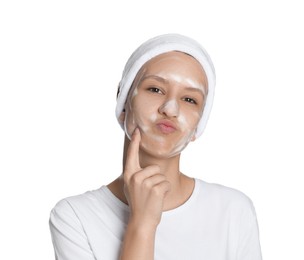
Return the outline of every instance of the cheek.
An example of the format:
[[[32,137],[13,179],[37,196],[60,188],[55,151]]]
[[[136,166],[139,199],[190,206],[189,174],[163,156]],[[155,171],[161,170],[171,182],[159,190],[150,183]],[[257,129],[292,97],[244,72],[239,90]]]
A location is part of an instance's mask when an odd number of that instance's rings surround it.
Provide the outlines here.
[[[133,113],[131,112],[133,111],[127,110],[125,115],[124,126],[124,130],[129,139],[131,139],[131,136],[136,127]]]
[[[188,127],[189,129],[189,124],[186,119],[185,115],[182,113],[178,116],[178,119],[179,125],[182,131],[185,131]]]
[[[137,102],[136,98],[135,97],[128,105],[126,110],[126,114],[124,124],[124,129],[129,139],[136,127],[138,127],[142,133],[145,133],[149,131],[151,123],[155,122],[157,118],[157,113],[153,112],[153,107],[146,103]],[[151,108],[148,111],[147,108]]]
[[[179,141],[177,146],[177,150],[181,150],[185,148],[190,141],[195,139],[195,135],[197,127],[197,125],[200,119],[200,115],[198,112],[192,111],[190,112],[184,113],[180,113],[178,120],[180,127],[181,131],[183,132],[183,136],[180,141]]]
[[[129,139],[130,139],[131,136],[136,127],[136,115],[135,113],[136,109],[134,109],[134,101],[133,103],[134,98],[137,94],[137,89],[134,89],[134,91],[131,98],[127,101],[125,109],[124,128],[124,130]]]
[[[192,132],[193,130],[195,131],[200,118],[200,114],[198,112],[192,111],[191,112],[187,111],[185,112],[181,112],[177,119],[178,119],[179,125],[181,129],[181,131],[186,132]]]
[[[176,143],[175,147],[172,152],[171,156],[173,156],[180,153],[189,143],[190,142],[195,139],[195,135],[198,122],[200,118],[200,117],[199,113],[195,112],[191,112],[191,117],[190,114],[186,113],[187,114],[180,113],[179,117],[178,118],[179,125],[182,132],[182,136],[180,140]]]

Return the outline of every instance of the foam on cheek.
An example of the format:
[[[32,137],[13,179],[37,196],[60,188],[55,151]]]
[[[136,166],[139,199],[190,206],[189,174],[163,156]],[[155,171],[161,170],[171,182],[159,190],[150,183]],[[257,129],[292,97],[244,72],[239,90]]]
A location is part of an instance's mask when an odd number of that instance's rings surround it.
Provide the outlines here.
[[[137,121],[138,125],[143,132],[148,133],[150,131],[150,127],[142,120],[141,119],[140,117],[137,117]],[[153,123],[157,120],[157,114],[152,114],[149,118],[149,120],[152,124]]]
[[[138,121],[138,125],[139,127],[142,131],[143,132],[145,133],[149,131],[149,127],[145,125],[142,121],[142,120],[139,119]]]
[[[184,114],[180,114],[177,118],[180,128],[183,133],[184,137],[176,144],[174,149],[173,150],[170,155],[171,157],[176,155],[182,151],[188,144],[191,141],[196,129],[191,129],[190,124],[187,120],[187,118]],[[194,116],[198,118],[200,117],[199,113],[195,112],[194,111]]]
[[[150,119],[151,122],[155,122],[157,119],[157,114],[152,114],[149,119]]]
[[[133,92],[132,95],[132,100],[136,95],[137,97],[138,91],[138,87],[136,87]]]
[[[149,146],[150,142],[158,142],[156,143],[162,144],[166,142],[166,138],[162,136],[158,135],[154,133],[153,132],[151,128],[142,122],[140,120],[138,124],[143,133],[145,133],[149,138],[149,142],[147,143],[143,142],[142,145],[143,148],[145,149],[149,149]],[[157,114],[152,114],[149,118],[149,122],[153,123],[156,122],[157,118],[158,118]],[[156,151],[155,151],[156,153],[158,152]]]
[[[142,119],[142,118],[135,113],[136,112],[130,109],[128,112],[130,113],[126,116],[125,123],[125,131],[130,139],[131,133],[129,133],[128,130],[128,125],[130,129],[130,131],[132,131],[137,127],[139,128],[141,132],[145,132],[144,133],[149,131],[149,128]],[[130,123],[131,120],[131,125]],[[128,122],[129,120],[129,124]]]
[[[148,149],[149,147],[150,142],[153,141],[161,144],[162,143],[163,143],[167,140],[163,137],[158,135],[152,134],[150,132],[149,136],[149,140],[151,140],[147,143],[143,142],[142,145],[142,147]],[[156,151],[153,151],[157,153],[158,153],[157,149]]]
[[[185,116],[182,114],[180,114],[177,118],[178,121],[181,129],[183,131],[187,128],[189,124],[188,123]]]
[[[183,114],[181,113],[177,118],[178,121],[182,130],[186,128],[188,128],[189,124],[190,125],[188,121],[187,122],[187,117]],[[193,116],[198,118],[198,119],[200,118],[200,114],[197,112],[193,112],[193,114],[192,112]]]
[[[131,139],[131,137],[132,133],[137,125],[135,115],[132,108],[132,101],[138,94],[138,87],[136,87],[132,90],[132,95],[127,99],[126,106],[129,108],[125,110],[129,112],[126,112],[126,114],[124,124],[124,130],[129,139]],[[131,119],[131,128],[129,132],[128,130],[128,126],[130,126],[130,117]],[[129,120],[129,124],[128,122]]]

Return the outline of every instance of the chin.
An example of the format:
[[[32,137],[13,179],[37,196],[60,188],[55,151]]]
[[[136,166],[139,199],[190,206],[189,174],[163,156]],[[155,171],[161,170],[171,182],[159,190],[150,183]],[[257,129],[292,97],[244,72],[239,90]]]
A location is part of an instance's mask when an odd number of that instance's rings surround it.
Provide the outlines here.
[[[144,145],[143,143],[142,148],[142,150],[148,155],[152,157],[154,157],[158,159],[167,159],[175,157],[180,155],[181,151],[180,149],[172,149],[172,146],[170,149],[165,147],[161,147],[156,145]]]
[[[153,135],[145,133],[143,133],[142,136],[141,145],[141,149],[150,156],[161,159],[166,159],[174,157],[179,155],[185,148],[188,144],[190,142],[186,142],[177,137],[164,136],[153,134]]]

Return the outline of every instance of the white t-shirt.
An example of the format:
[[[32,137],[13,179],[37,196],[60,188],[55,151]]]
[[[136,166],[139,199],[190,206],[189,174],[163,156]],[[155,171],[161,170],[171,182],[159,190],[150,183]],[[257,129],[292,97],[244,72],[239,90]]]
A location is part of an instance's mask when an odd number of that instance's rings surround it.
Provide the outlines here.
[[[241,192],[221,185],[208,183],[195,178],[195,186],[191,197],[182,205],[175,209],[163,212],[161,220],[156,233],[154,260],[261,260],[258,226],[255,211],[251,200]],[[105,185],[100,188],[77,196],[68,197],[58,202],[51,212],[50,217],[50,227],[55,253],[57,260],[117,260],[118,258],[129,216],[129,207],[112,194]]]

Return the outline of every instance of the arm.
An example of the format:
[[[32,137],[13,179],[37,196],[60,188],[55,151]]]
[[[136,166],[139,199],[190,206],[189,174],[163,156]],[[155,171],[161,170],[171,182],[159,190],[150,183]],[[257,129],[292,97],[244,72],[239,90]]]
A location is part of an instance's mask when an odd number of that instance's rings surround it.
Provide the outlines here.
[[[55,256],[56,260],[95,260],[95,258],[89,244],[81,224],[74,211],[70,205],[67,200],[62,200],[53,208],[50,214],[49,222],[51,235],[54,248]]]
[[[139,144],[141,139],[139,130],[137,128],[133,134],[128,149],[126,162],[124,172],[124,191],[130,207],[130,216],[123,243],[120,256],[120,260],[154,260],[154,251],[155,235],[157,227],[160,221],[163,208],[164,200],[166,194],[170,188],[170,184],[166,179],[164,175],[160,173],[160,168],[156,165],[152,165],[142,169],[139,163]]]
[[[125,235],[123,245],[121,251],[121,255],[120,259],[123,260],[137,259],[154,260],[154,247],[155,235],[156,229],[150,229],[145,227],[141,227],[137,224],[131,221],[128,225]]]

